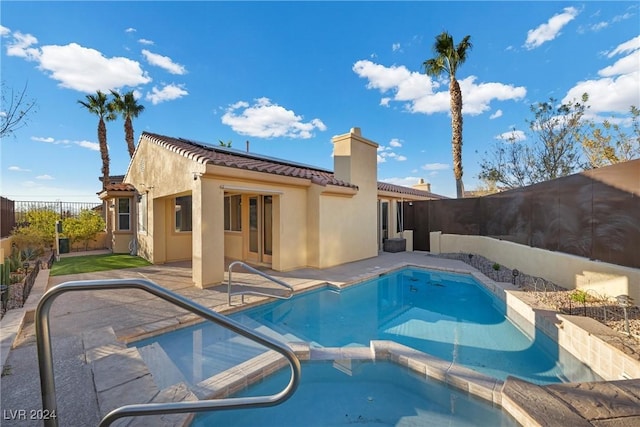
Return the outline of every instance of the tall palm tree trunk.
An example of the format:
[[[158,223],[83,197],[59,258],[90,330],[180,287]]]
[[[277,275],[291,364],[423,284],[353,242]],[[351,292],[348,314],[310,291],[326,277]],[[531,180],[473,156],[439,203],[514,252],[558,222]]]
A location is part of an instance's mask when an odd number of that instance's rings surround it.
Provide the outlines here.
[[[457,198],[464,198],[464,188],[462,180],[463,173],[462,162],[462,131],[463,127],[462,106],[462,94],[459,83],[455,77],[451,76],[449,89],[450,93],[451,118],[452,122],[452,143],[453,165],[454,176],[456,181],[456,186]]]
[[[103,188],[104,190],[109,183],[109,157],[107,143],[107,133],[106,126],[104,121],[101,116],[99,121],[98,128],[98,136],[99,146],[102,162],[102,169],[101,169],[103,177]]]
[[[135,149],[134,140],[134,131],[131,118],[128,115],[125,120],[124,126],[125,130],[125,137],[129,154],[132,159]]]

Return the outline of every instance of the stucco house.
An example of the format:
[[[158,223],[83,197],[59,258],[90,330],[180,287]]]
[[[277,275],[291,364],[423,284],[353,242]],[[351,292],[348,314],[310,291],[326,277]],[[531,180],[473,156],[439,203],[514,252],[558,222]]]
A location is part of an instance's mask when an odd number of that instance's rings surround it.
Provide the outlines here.
[[[111,182],[100,195],[107,208],[107,243],[114,253],[134,252],[155,264],[186,260],[191,260],[194,284],[201,288],[222,282],[224,278],[225,258],[266,265],[277,271],[286,271],[305,267],[324,268],[376,256],[386,238],[398,238],[402,231],[400,210],[402,201],[443,198],[423,189],[403,187],[377,181],[377,144],[362,136],[359,128],[352,128],[350,132],[333,138],[334,171],[226,148],[145,132],[141,136],[135,153],[121,182]]]

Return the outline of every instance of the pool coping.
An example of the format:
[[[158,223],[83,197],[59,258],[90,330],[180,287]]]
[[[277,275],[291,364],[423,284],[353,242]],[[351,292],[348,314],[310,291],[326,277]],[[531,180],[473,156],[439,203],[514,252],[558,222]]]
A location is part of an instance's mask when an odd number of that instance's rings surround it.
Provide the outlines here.
[[[503,381],[482,374],[460,365],[443,360],[395,342],[386,340],[372,340],[369,347],[330,347],[316,348],[305,342],[293,342],[287,343],[302,362],[325,361],[333,361],[336,368],[345,372],[349,370],[352,361],[387,361],[408,369],[420,375],[426,380],[431,379],[488,402],[497,407],[502,407],[502,393]],[[218,399],[228,397],[255,383],[260,382],[275,372],[288,366],[286,359],[274,351],[268,350],[259,355],[202,381],[192,387],[192,391],[200,400],[209,399]]]

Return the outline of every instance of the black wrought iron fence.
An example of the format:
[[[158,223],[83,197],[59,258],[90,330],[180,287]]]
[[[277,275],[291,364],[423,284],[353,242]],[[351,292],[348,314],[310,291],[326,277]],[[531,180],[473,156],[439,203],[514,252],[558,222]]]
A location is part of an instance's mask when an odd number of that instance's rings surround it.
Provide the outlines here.
[[[102,209],[102,204],[90,202],[68,202],[56,201],[52,202],[42,201],[14,201],[15,223],[18,225],[25,223],[27,220],[26,216],[28,211],[41,210],[48,210],[57,213],[60,217],[61,220],[69,217],[74,217],[80,214],[81,211],[86,210],[98,210]]]

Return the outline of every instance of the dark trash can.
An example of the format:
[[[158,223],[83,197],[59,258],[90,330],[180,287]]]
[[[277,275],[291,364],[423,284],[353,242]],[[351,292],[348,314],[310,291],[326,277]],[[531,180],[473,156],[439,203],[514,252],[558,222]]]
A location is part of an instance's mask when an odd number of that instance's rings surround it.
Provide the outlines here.
[[[60,254],[69,253],[70,248],[69,243],[69,239],[67,238],[59,238],[59,252]]]

